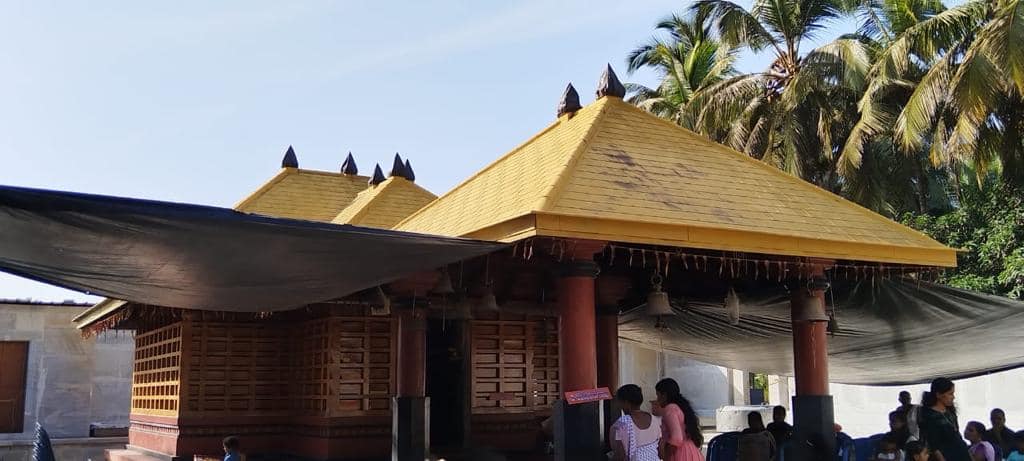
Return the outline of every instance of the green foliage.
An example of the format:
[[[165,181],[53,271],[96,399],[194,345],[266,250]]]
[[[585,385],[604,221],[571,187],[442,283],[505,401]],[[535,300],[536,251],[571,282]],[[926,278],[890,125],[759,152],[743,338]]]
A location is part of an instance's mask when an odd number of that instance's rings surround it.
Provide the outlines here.
[[[1020,299],[1024,299],[1024,189],[1006,184],[1000,184],[990,179],[985,188],[969,187],[963,189],[960,206],[953,210],[942,214],[907,213],[901,217],[904,223],[924,232],[949,246],[963,250],[958,259],[959,263],[957,268],[944,274],[939,282],[962,288]]]

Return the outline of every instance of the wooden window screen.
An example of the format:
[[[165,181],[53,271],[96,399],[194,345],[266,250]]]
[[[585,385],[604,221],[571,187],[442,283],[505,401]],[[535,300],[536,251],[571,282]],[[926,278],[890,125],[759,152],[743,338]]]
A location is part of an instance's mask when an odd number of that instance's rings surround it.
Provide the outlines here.
[[[541,317],[505,314],[489,319],[478,319],[471,322],[472,391],[473,413],[518,413],[548,410],[558,396],[558,358],[557,329],[552,327],[554,320]]]
[[[328,414],[329,386],[329,332],[327,320],[320,319],[299,323],[293,330],[293,358],[294,369],[292,375],[292,398],[294,409],[301,414],[314,415],[324,415]]]
[[[201,414],[207,412],[219,414],[276,414],[288,411],[288,390],[291,371],[287,347],[282,347],[287,341],[287,330],[272,324],[265,324],[197,321],[191,323],[187,411]]]
[[[391,397],[395,391],[395,377],[396,349],[392,338],[396,337],[396,322],[390,317],[353,316],[349,317],[331,317],[330,322],[330,372],[329,377],[332,388],[331,412],[335,415],[390,414]]]
[[[182,324],[179,322],[136,335],[136,347],[134,361],[131,414],[173,416],[178,414],[179,406],[179,391],[181,371]]]

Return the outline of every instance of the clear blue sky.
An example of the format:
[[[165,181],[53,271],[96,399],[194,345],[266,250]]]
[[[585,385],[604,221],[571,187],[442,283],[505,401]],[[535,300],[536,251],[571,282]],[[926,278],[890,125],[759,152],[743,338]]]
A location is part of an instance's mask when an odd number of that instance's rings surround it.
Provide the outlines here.
[[[412,160],[419,184],[440,194],[553,121],[556,103],[567,82],[574,82],[585,104],[592,100],[596,81],[605,63],[610,62],[624,80],[650,83],[650,75],[625,76],[624,59],[628,51],[651,35],[656,20],[689,4],[676,0],[623,1],[603,0],[468,2],[187,1],[163,3],[128,1],[84,2],[25,1],[5,1],[0,25],[0,184],[230,206],[275,174],[286,146],[295,145],[301,167],[336,171],[349,150],[365,175],[377,161],[387,166],[395,151]],[[0,298],[96,299],[0,273]],[[767,58],[746,56],[739,67],[745,70],[763,69]],[[835,26],[835,34],[852,30],[852,23],[842,22]]]

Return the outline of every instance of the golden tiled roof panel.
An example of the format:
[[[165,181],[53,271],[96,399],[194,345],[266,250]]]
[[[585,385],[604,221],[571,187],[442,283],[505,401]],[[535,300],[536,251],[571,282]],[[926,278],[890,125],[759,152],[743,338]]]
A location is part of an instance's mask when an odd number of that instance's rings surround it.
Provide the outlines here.
[[[604,104],[597,103],[580,110],[572,117],[563,117],[537,135],[456,187],[451,191],[399,224],[397,230],[453,236],[463,236],[483,228],[531,213],[543,205],[547,196],[578,150]]]
[[[278,174],[248,197],[235,206],[238,211],[275,217],[329,222],[354,199],[358,193],[366,188],[368,178],[363,176],[289,168],[283,168]]]
[[[568,117],[562,116],[553,125],[396,226],[400,230],[511,241],[533,235],[543,235],[787,255],[945,266],[955,265],[955,251],[918,232],[890,220],[770,166],[647,113],[614,97],[604,97]]]
[[[946,248],[930,238],[765,164],[654,117],[621,101],[612,99],[600,122],[601,126],[571,172],[567,172],[566,183],[556,201],[544,211],[556,214],[716,228],[808,238],[876,244]]]
[[[333,219],[334,223],[389,229],[421,208],[434,200],[436,196],[425,189],[406,179],[397,177],[392,177],[378,185],[369,187],[358,193],[354,200]]]

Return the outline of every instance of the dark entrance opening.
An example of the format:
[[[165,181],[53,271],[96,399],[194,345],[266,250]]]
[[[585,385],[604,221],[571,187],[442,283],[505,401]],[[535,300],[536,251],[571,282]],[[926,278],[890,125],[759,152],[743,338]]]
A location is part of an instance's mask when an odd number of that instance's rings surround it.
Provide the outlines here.
[[[427,394],[430,398],[430,436],[431,448],[434,453],[447,453],[458,452],[464,445],[464,438],[467,413],[466,406],[467,384],[464,351],[464,321],[432,319],[428,323],[427,342]]]

